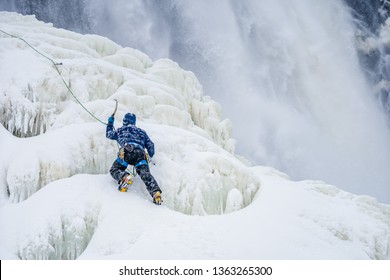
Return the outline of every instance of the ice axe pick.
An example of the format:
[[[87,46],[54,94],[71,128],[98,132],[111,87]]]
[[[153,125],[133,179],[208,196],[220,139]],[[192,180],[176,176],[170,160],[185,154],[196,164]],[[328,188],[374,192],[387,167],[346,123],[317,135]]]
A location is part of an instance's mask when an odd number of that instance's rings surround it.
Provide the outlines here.
[[[116,99],[114,99],[115,101],[116,102],[114,111],[112,115],[114,117],[118,107],[118,100]]]

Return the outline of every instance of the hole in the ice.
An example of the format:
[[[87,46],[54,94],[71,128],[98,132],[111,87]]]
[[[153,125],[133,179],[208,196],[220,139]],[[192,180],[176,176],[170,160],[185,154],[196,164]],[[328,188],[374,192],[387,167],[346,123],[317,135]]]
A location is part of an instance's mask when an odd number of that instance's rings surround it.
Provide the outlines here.
[[[21,91],[10,91],[2,94],[0,101],[0,114],[1,124],[12,134],[17,137],[23,138],[36,136],[45,133],[53,121],[57,106],[58,105],[56,101],[47,100],[43,102],[33,90],[29,84],[26,89]]]
[[[164,189],[163,196],[165,205],[171,209],[189,215],[218,215],[230,213],[244,208],[251,204],[260,187],[260,183],[257,177],[247,171],[238,169],[231,168],[228,175],[219,170],[213,170],[203,176],[193,180],[184,178],[185,176],[179,180],[163,183],[169,187]]]
[[[251,204],[258,189],[259,188],[250,186],[247,190],[240,189],[233,187],[220,190],[214,190],[198,189],[188,194],[178,193],[172,200],[168,199],[163,202],[173,210],[189,215],[218,215],[225,214],[240,210]],[[169,195],[165,191],[165,195]]]
[[[88,209],[83,215],[77,214],[68,214],[58,218],[55,222],[45,225],[41,231],[36,232],[32,232],[30,236],[26,237],[23,243],[21,244],[17,254],[20,259],[27,260],[75,260],[82,254],[87,247],[96,229],[100,211],[100,207]]]

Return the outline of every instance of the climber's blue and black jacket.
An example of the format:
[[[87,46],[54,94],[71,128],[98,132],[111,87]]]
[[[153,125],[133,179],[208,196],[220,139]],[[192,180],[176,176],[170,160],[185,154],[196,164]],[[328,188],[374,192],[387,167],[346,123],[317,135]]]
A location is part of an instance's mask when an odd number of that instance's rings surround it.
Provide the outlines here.
[[[122,148],[127,144],[132,144],[136,146],[139,145],[142,150],[146,148],[148,153],[150,157],[153,157],[155,152],[154,147],[154,143],[150,139],[146,132],[142,129],[137,127],[135,124],[135,115],[129,113],[125,115],[123,122],[123,126],[115,130],[114,125],[114,119],[109,120],[106,129],[106,137],[112,140],[116,140]],[[127,115],[132,115],[130,117]]]

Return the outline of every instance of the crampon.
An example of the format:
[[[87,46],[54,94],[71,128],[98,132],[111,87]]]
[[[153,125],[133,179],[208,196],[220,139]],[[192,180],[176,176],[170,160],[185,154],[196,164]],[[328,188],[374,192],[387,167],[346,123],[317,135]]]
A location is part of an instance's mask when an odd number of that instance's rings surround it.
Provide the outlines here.
[[[154,193],[153,198],[153,203],[157,205],[161,205],[162,201],[161,197],[161,193],[158,191]]]
[[[118,187],[118,190],[121,192],[127,192],[129,186],[132,185],[133,182],[132,177],[129,173],[128,175],[124,176]]]

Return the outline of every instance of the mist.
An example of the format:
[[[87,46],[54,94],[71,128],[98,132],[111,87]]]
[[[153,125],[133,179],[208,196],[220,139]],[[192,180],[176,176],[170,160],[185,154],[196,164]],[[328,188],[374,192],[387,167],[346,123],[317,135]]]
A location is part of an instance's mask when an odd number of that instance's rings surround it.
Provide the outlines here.
[[[390,202],[390,135],[384,111],[374,92],[372,83],[366,74],[367,70],[360,60],[356,40],[356,20],[350,7],[340,0],[317,1],[303,0],[188,1],[128,1],[124,0],[108,1],[38,1],[36,5],[26,5],[35,1],[13,1],[7,0],[0,4],[0,9],[14,10],[26,13],[35,13],[39,19],[54,22],[55,26],[106,36],[122,45],[139,49],[155,59],[168,57],[178,62],[180,66],[195,73],[203,86],[204,93],[212,97],[222,105],[223,115],[233,121],[233,133],[236,140],[236,153],[244,156],[255,164],[272,166],[287,173],[294,180],[321,180],[357,194],[372,195],[384,202]],[[71,3],[61,10],[64,2]]]

